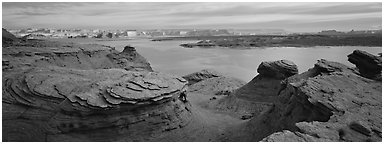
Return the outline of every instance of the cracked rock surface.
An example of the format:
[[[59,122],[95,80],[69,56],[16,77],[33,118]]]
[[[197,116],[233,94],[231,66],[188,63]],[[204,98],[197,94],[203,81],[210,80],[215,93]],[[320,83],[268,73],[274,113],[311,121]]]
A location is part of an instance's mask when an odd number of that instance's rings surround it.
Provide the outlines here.
[[[144,138],[150,135],[182,127],[188,123],[190,113],[187,109],[188,106],[179,100],[180,94],[185,91],[186,81],[181,78],[155,72],[144,72],[128,71],[120,69],[94,70],[82,70],[68,69],[56,67],[48,68],[32,68],[20,73],[3,76],[3,138],[6,142],[14,140],[19,141],[78,141],[77,137],[85,137],[80,139],[87,141],[116,141],[124,138],[123,135],[128,136],[124,139],[131,138],[126,141]],[[101,137],[91,137],[96,133],[106,133]],[[31,137],[30,135],[38,135],[38,137]],[[107,133],[110,131],[116,131],[113,133]],[[71,137],[67,140],[65,137]]]
[[[62,136],[69,136],[75,133],[82,133],[77,136],[86,136],[99,132],[118,131],[117,137],[107,134],[99,139],[94,139],[90,138],[85,140],[103,141],[118,140],[119,136],[127,133],[136,134],[143,132],[150,134],[176,128],[183,127],[189,120],[190,112],[186,110],[188,106],[181,102],[179,99],[180,94],[185,91],[187,81],[181,78],[155,72],[144,72],[128,71],[120,69],[94,70],[82,70],[68,69],[57,67],[52,67],[48,68],[32,68],[20,73],[3,76],[3,125],[3,139],[10,142],[16,138],[20,140],[55,141],[67,141]],[[32,138],[34,139],[23,138],[23,135],[29,135],[29,133],[21,130],[32,130],[31,132],[38,133],[40,137]],[[149,135],[145,134],[129,138],[141,138]],[[19,121],[29,127],[19,127]],[[77,139],[66,139],[75,141]],[[134,128],[140,125],[141,128]],[[35,129],[40,131],[34,132]],[[28,119],[27,123],[24,122]]]
[[[152,71],[148,62],[131,47],[127,46],[123,52],[117,52],[111,47],[91,44],[87,45],[46,41],[33,40],[24,42],[12,43],[2,49],[3,54],[2,95],[2,121],[3,125],[2,134],[3,141],[26,141],[30,142],[43,141],[150,141],[171,131],[185,127],[191,120],[190,104],[183,102],[179,98],[181,94],[186,92],[187,82],[184,78]]]

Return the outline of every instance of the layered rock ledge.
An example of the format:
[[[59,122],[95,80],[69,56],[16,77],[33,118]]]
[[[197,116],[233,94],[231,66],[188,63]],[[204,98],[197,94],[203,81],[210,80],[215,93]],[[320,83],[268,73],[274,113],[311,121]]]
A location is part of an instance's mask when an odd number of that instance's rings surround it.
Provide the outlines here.
[[[257,71],[261,76],[272,77],[276,78],[277,79],[283,79],[296,74],[298,73],[298,70],[297,65],[292,62],[288,60],[280,60],[276,61],[262,62],[259,66],[257,70]]]
[[[188,105],[184,104],[179,98],[185,91],[187,81],[182,78],[154,72],[136,72],[119,69],[97,70],[78,70],[55,67],[48,68],[32,68],[25,72],[8,77],[3,78],[3,141],[10,141],[101,141],[120,140],[131,141],[141,139],[185,126],[189,120],[190,113],[188,109]],[[93,137],[91,136],[98,133],[104,133],[103,136]]]
[[[188,85],[192,85],[198,82],[208,79],[216,77],[219,77],[223,76],[223,75],[211,69],[204,69],[198,72],[195,72],[184,76],[182,77],[188,81]]]
[[[226,92],[228,96],[218,100],[218,101],[215,107],[223,111],[230,111],[243,120],[258,116],[264,111],[271,107],[278,97],[278,93],[281,88],[281,84],[282,80],[290,76],[297,74],[298,72],[297,66],[293,62],[286,60],[280,60],[274,61],[262,62],[257,69],[258,75],[249,82],[244,85],[239,85],[237,89],[231,89]],[[213,86],[205,86],[208,87],[213,87],[220,84],[213,84]],[[229,78],[224,81],[231,81]]]
[[[36,40],[30,40],[22,41],[15,39],[3,46],[2,66],[3,71],[2,80],[2,116],[3,128],[2,133],[3,141],[26,141],[30,142],[41,141],[149,141],[165,134],[170,131],[184,127],[191,121],[191,104],[185,102],[187,81],[180,77],[154,72],[144,57],[137,53],[134,47],[126,46],[122,52],[118,52],[112,47],[94,44],[82,44]]]
[[[52,65],[62,67],[77,69],[99,69],[120,68],[128,70],[140,70],[153,71],[148,61],[134,50],[127,50],[135,48],[127,46],[121,53],[117,51],[112,47],[94,44],[78,44],[74,43],[52,42],[47,41],[41,42],[28,41],[23,45],[19,46],[15,45],[8,47],[3,47],[2,51],[3,53],[2,61],[8,61],[7,67],[3,67],[3,70],[12,70],[12,69],[26,66],[35,67],[43,67]]]
[[[322,59],[315,64],[314,67],[306,72],[288,77],[282,81],[276,99],[271,107],[263,112],[260,116],[256,117],[239,127],[232,129],[237,133],[230,133],[226,136],[231,136],[231,141],[329,141],[382,141],[382,114],[381,93],[382,87],[381,82],[363,77],[354,69],[337,62],[333,62]]]

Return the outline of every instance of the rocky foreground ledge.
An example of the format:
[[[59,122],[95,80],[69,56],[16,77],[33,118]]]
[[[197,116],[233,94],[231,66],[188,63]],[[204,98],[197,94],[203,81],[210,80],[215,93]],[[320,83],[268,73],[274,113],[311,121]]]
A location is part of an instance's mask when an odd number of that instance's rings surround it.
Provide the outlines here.
[[[182,127],[187,124],[189,117],[188,106],[179,100],[181,93],[185,92],[186,84],[186,80],[176,77],[154,72],[133,72],[120,69],[96,70],[77,70],[53,67],[49,68],[34,68],[30,69],[26,72],[16,74],[12,77],[4,77],[3,90],[3,140],[9,141],[80,141],[75,137],[68,139],[64,138],[74,134],[80,136],[87,137],[86,141],[115,141],[119,139],[119,135],[129,135],[128,139],[139,139],[154,134]],[[104,132],[103,136],[95,137],[91,135],[99,132]]]
[[[268,96],[275,98],[268,102],[271,104],[259,115],[251,119],[246,123],[239,127],[233,128],[225,135],[229,141],[267,141],[265,142],[280,141],[284,142],[291,141],[360,141],[382,141],[382,92],[382,86],[381,81],[371,75],[379,75],[381,71],[376,71],[366,75],[367,68],[380,67],[382,63],[365,63],[365,66],[357,65],[357,68],[350,68],[340,63],[328,61],[322,59],[317,62],[313,68],[304,73],[293,75],[281,80],[281,84],[269,85],[261,88],[265,90],[272,87],[280,87],[279,90],[275,90],[276,93]],[[241,99],[245,92],[251,93],[251,88],[247,89],[252,83],[254,90],[261,81],[253,81],[235,91],[232,95],[233,98]],[[355,58],[356,53],[365,55],[357,57],[365,61],[369,61],[373,56],[376,61],[381,61],[381,57],[371,55],[365,52],[355,51],[349,57],[351,62],[356,63]],[[265,102],[266,95],[260,98],[261,94],[257,94],[252,101],[259,102]],[[275,73],[279,72],[279,69],[275,69]],[[261,72],[258,77],[264,76]],[[264,67],[262,63],[259,68]]]
[[[127,45],[121,53],[111,47],[99,45],[84,45],[80,44],[33,40],[29,41],[24,41],[17,39],[6,39],[8,44],[2,49],[3,54],[2,95],[2,121],[3,125],[2,134],[3,141],[26,141],[30,142],[41,141],[149,141],[169,131],[182,128],[190,122],[191,116],[190,105],[185,100],[187,82],[184,78],[152,71],[148,62],[131,47]]]

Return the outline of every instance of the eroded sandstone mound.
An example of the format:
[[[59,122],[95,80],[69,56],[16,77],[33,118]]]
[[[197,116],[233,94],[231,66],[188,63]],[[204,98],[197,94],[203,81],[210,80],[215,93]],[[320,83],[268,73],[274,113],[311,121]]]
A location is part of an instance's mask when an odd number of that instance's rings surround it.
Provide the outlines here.
[[[335,72],[328,75],[314,77],[302,82],[291,83],[281,95],[284,107],[277,106],[270,113],[281,111],[280,113],[283,117],[278,121],[273,122],[281,124],[279,129],[288,129],[294,132],[297,138],[303,141],[381,141],[381,84],[371,80],[349,73]],[[264,139],[266,141],[274,141],[281,136],[272,135]],[[286,135],[280,135],[284,137]],[[273,117],[268,117],[272,119]]]
[[[43,44],[36,44],[32,41],[27,41],[25,46],[17,46],[3,47],[2,51],[3,53],[2,61],[6,63],[6,67],[3,63],[3,70],[11,70],[11,69],[25,66],[42,67],[53,65],[57,66],[78,69],[98,69],[121,68],[128,70],[142,70],[153,71],[147,60],[135,51],[131,50],[125,50],[122,52],[117,51],[112,47],[94,44],[80,44],[72,43],[50,42],[37,42]],[[125,49],[135,49],[131,47],[125,47]]]
[[[280,60],[276,61],[262,62],[259,66],[257,70],[258,73],[263,76],[276,78],[277,79],[283,79],[290,76],[294,75],[298,73],[298,70],[297,65],[292,62],[288,60]]]
[[[121,52],[116,51],[113,47],[93,44],[82,44],[37,40],[28,40],[12,44],[7,47],[3,47],[2,67],[3,71],[2,78],[2,105],[3,126],[2,133],[3,141],[129,141],[148,141],[164,135],[168,132],[186,126],[191,120],[190,104],[185,102],[186,80],[180,77],[154,72],[145,58],[136,52],[135,48],[128,46]]]
[[[252,119],[248,122],[239,127],[233,129],[234,132],[230,133],[232,141],[328,141],[381,141],[382,134],[381,113],[382,109],[381,98],[381,92],[382,88],[380,82],[362,77],[355,70],[337,62],[332,62],[324,60],[319,60],[317,64],[311,69],[301,74],[289,77],[282,82],[281,89],[278,93],[278,98],[269,109],[265,111],[259,116]]]
[[[227,97],[219,100],[217,108],[218,107],[221,109],[226,109],[234,111],[238,115],[243,119],[247,119],[252,117],[257,116],[262,112],[271,107],[276,100],[278,95],[279,90],[281,89],[281,85],[282,79],[286,78],[295,74],[297,74],[298,70],[296,65],[292,62],[287,60],[279,60],[277,61],[262,62],[257,69],[258,75],[249,82],[243,86],[235,90]]]
[[[188,81],[188,85],[192,85],[203,80],[216,77],[220,77],[223,76],[223,75],[213,70],[209,69],[204,69],[204,70],[183,76],[183,78],[187,80]]]
[[[191,92],[195,92],[203,94],[212,95],[228,95],[237,89],[245,84],[246,83],[236,78],[224,77],[226,76],[222,76],[218,77],[214,77],[206,79],[189,86],[188,91]]]
[[[247,84],[243,81],[235,78],[225,76],[222,74],[212,70],[201,70],[203,71],[193,73],[182,77],[188,79],[189,79],[188,94],[191,99],[195,100],[195,103],[202,107],[216,111],[225,112],[239,118],[243,115],[239,114],[233,114],[233,108],[228,108],[229,104],[220,104],[220,102],[237,89]]]
[[[119,140],[128,141],[149,139],[164,132],[183,127],[188,123],[191,114],[186,104],[179,100],[179,96],[185,91],[187,81],[182,78],[154,72],[136,72],[119,69],[95,70],[79,70],[54,67],[49,67],[45,68],[32,68],[20,73],[8,75],[3,75],[3,141],[121,141]]]

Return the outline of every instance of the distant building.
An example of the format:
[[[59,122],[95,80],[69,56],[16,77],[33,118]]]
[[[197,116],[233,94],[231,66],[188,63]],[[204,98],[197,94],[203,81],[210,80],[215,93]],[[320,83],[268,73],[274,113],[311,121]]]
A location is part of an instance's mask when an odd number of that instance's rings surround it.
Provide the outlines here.
[[[136,37],[137,35],[137,31],[135,30],[128,30],[127,32],[127,36],[130,37]]]
[[[100,33],[102,31],[98,29],[96,29],[91,32],[96,33]]]
[[[188,31],[180,31],[180,35],[185,36],[186,35]]]
[[[381,34],[381,30],[359,30],[361,31],[350,30],[352,31],[348,32],[348,34]]]

